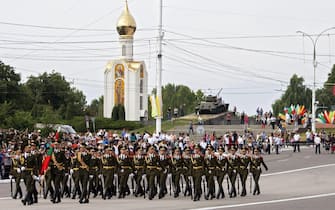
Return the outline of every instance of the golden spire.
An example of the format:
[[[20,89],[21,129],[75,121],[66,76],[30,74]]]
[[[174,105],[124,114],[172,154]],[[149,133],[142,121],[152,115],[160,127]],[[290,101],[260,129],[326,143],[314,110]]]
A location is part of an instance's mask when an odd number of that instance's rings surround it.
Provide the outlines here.
[[[135,20],[131,14],[130,13],[128,8],[128,4],[127,0],[126,1],[124,10],[118,20],[117,25],[117,30],[120,36],[133,36],[136,30],[136,24]]]

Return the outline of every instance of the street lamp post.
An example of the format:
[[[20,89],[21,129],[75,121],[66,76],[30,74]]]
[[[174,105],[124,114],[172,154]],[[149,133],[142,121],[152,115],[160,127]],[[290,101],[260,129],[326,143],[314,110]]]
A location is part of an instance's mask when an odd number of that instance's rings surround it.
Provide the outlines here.
[[[316,69],[317,65],[316,56],[316,46],[319,38],[326,32],[330,30],[335,29],[335,27],[331,27],[324,30],[317,35],[315,39],[313,39],[312,35],[306,33],[302,31],[297,31],[297,33],[300,33],[307,37],[312,41],[313,45],[313,78],[312,97],[312,132],[315,133],[316,129],[315,125],[316,121],[316,99],[316,93],[315,95],[316,87]]]

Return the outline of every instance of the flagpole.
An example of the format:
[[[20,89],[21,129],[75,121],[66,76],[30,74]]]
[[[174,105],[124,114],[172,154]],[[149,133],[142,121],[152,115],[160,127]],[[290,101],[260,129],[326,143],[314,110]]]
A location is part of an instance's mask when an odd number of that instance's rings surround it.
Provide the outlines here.
[[[158,44],[158,56],[157,54],[158,62],[158,66],[156,74],[156,93],[158,101],[157,106],[158,104],[157,110],[159,110],[161,112],[157,114],[156,121],[156,134],[159,134],[161,131],[162,111],[162,66],[162,41],[163,37],[162,24],[162,16],[163,10],[162,12],[163,4],[163,0],[160,0],[160,6],[159,26],[158,33],[159,31]]]

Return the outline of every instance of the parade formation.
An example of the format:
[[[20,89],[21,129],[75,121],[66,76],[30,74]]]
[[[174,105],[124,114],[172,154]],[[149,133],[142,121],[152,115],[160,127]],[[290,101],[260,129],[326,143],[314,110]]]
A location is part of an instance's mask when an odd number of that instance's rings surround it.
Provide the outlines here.
[[[60,203],[62,198],[79,199],[79,203],[89,203],[89,198],[101,196],[103,200],[110,199],[114,196],[121,199],[131,195],[151,200],[155,198],[161,199],[168,195],[177,199],[180,195],[189,197],[194,201],[198,201],[202,197],[207,200],[225,198],[227,192],[229,198],[239,196],[246,196],[250,187],[250,194],[260,195],[259,179],[262,172],[261,166],[268,169],[258,149],[250,150],[245,147],[239,149],[233,145],[219,145],[216,150],[211,144],[207,145],[205,150],[199,144],[195,144],[192,148],[187,146],[171,148],[170,143],[163,139],[154,144],[140,144],[141,138],[133,144],[129,143],[127,138],[116,140],[107,145],[99,144],[86,144],[80,140],[76,143],[55,138],[49,144],[41,143],[31,139],[25,141],[27,145],[18,144],[11,154],[12,165],[11,174],[12,198],[22,198],[23,205],[31,205],[38,202],[39,193],[45,199],[49,198],[52,203]],[[22,193],[21,180],[24,182],[26,193]]]

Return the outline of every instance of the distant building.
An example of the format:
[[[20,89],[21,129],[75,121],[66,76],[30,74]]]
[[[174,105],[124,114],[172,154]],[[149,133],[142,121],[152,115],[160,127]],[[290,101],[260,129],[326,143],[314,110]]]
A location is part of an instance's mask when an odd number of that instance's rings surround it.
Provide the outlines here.
[[[120,104],[124,106],[125,110],[125,120],[130,121],[134,121],[147,120],[148,116],[148,75],[144,61],[137,61],[133,60],[133,37],[136,30],[136,23],[128,8],[128,4],[126,3],[124,10],[118,20],[117,25],[117,31],[120,36],[119,38],[119,42],[121,46],[121,58],[109,61],[104,72],[104,117],[111,119],[113,107]]]

